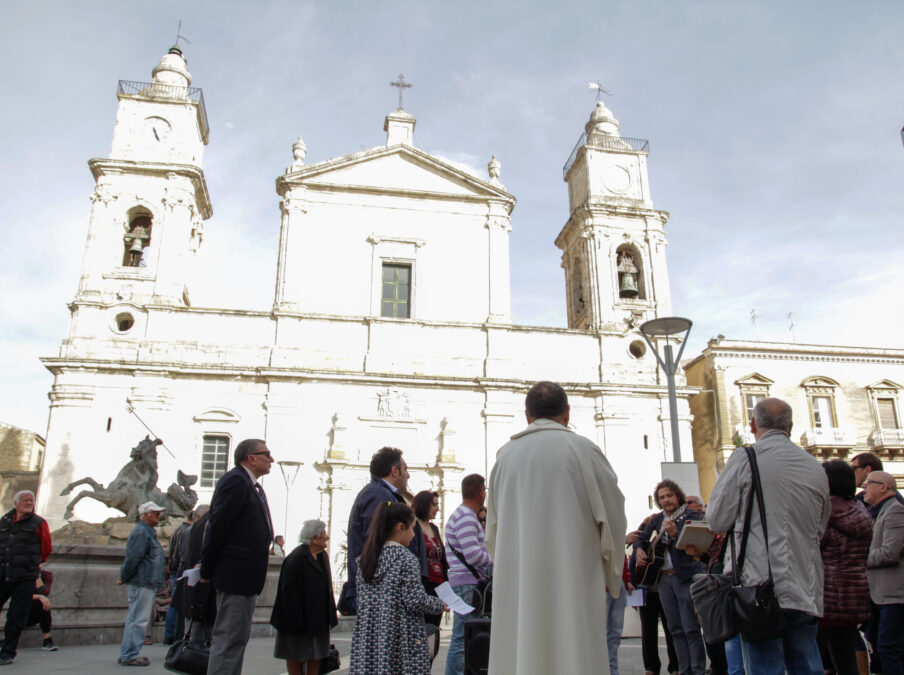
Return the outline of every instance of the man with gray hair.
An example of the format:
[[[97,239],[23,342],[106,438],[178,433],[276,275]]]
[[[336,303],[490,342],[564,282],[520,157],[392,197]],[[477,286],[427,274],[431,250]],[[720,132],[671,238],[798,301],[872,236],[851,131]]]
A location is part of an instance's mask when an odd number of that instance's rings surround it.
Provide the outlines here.
[[[20,490],[13,497],[14,508],[0,518],[0,609],[9,601],[3,641],[0,647],[0,665],[9,665],[14,661],[20,636],[29,615],[36,580],[40,574],[40,567],[53,550],[49,528],[45,520],[34,513],[35,495],[31,490]]]
[[[830,514],[828,482],[825,472],[817,460],[791,441],[792,408],[781,399],[771,398],[756,403],[749,425],[756,440],[753,446],[761,480],[768,533],[768,562],[771,566],[776,596],[785,616],[787,627],[781,638],[752,642],[741,638],[745,672],[766,675],[789,673],[821,675],[823,668],[816,640],[817,620],[823,613],[823,568],[820,552],[820,541]],[[734,527],[735,537],[741,534],[747,500],[752,488],[752,474],[746,451],[738,447],[727,462],[712,491],[707,512],[709,527],[716,532],[724,532]],[[742,584],[749,587],[768,579],[766,541],[758,507],[753,507],[750,520],[748,546],[742,573]]]

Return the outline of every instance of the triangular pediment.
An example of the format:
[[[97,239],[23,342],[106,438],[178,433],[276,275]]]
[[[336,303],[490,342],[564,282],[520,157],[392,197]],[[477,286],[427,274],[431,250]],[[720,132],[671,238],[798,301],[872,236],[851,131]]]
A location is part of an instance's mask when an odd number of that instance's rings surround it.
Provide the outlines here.
[[[750,374],[735,381],[735,385],[753,385],[766,386],[774,384],[774,381],[756,372]]]
[[[306,167],[280,178],[289,186],[300,185],[353,189],[398,194],[402,193],[484,199],[491,198],[514,202],[514,198],[504,190],[496,186],[412,146],[398,145],[387,147],[381,147]]]
[[[814,376],[804,380],[800,386],[803,387],[836,387],[840,386],[838,382],[826,376]]]
[[[884,379],[880,381],[867,386],[866,388],[870,390],[883,390],[896,391],[902,389],[902,385],[896,383],[888,379]]]

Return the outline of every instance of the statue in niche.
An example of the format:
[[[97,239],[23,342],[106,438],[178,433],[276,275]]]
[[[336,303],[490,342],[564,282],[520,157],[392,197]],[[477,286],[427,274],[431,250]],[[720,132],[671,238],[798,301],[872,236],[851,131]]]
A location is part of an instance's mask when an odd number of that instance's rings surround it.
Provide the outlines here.
[[[639,275],[639,270],[635,263],[634,259],[630,253],[626,251],[621,251],[618,256],[617,270],[619,275],[619,298],[636,298],[639,294],[637,279]]]
[[[83,490],[67,504],[64,519],[72,518],[74,506],[83,498],[89,497],[124,513],[129,521],[138,521],[138,506],[148,501],[153,501],[164,508],[167,516],[186,517],[198,502],[197,492],[190,487],[198,480],[197,475],[186,475],[180,469],[177,473],[177,482],[170,485],[165,494],[157,487],[158,476],[157,447],[163,440],[146,437],[130,452],[130,460],[120,471],[107,488],[90,477],[86,477],[69,484],[59,495],[66,496],[78,485],[89,485],[93,490]]]

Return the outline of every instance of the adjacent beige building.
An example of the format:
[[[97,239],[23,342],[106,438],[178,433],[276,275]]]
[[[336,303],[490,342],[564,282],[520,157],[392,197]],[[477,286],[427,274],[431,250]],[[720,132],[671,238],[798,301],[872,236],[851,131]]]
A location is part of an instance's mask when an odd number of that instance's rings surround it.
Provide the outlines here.
[[[791,439],[820,459],[848,459],[859,452],[872,451],[881,457],[888,471],[896,475],[900,485],[904,480],[904,432],[901,419],[904,382],[904,349],[891,349],[730,340],[720,336],[709,341],[702,354],[684,365],[688,385],[699,387],[701,392],[690,398],[694,455],[699,467],[701,489],[706,500],[729,454],[739,445],[754,442],[749,430],[749,418],[756,402],[767,397],[777,397],[788,401],[795,411]]]

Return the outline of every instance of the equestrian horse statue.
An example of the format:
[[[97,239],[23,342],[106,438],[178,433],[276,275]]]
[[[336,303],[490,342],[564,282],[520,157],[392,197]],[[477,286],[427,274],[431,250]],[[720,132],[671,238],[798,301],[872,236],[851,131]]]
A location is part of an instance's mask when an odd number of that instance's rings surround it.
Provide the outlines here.
[[[66,496],[77,486],[88,485],[92,490],[83,490],[68,503],[64,516],[66,520],[72,518],[74,506],[82,499],[89,497],[126,514],[128,521],[138,520],[138,506],[148,501],[153,501],[164,508],[167,516],[186,517],[198,502],[198,496],[191,486],[197,482],[198,476],[184,474],[180,469],[177,473],[177,482],[170,485],[165,494],[158,488],[157,446],[163,444],[160,438],[152,440],[146,436],[131,452],[129,461],[106,488],[91,477],[86,477],[69,484],[59,495]]]

